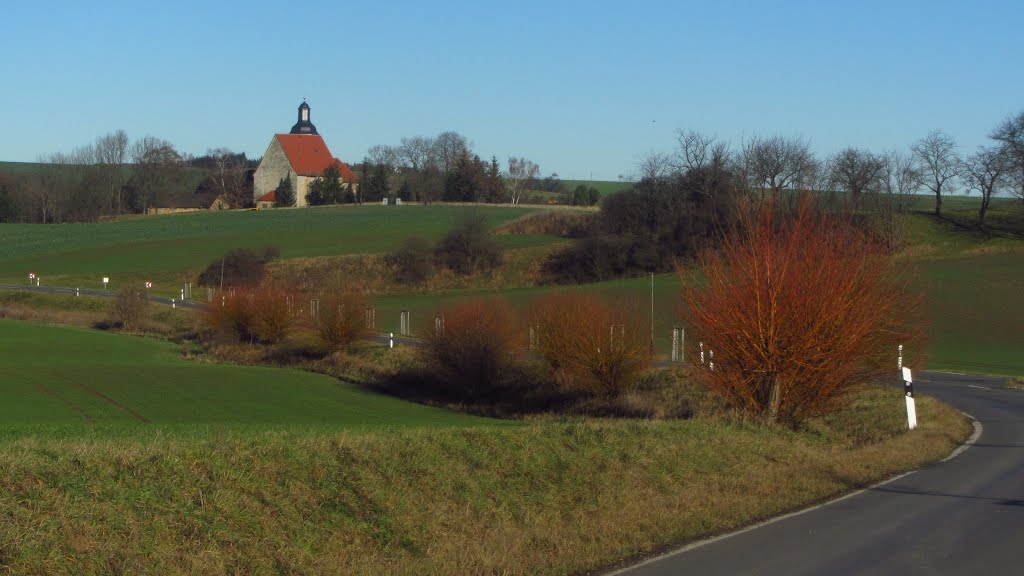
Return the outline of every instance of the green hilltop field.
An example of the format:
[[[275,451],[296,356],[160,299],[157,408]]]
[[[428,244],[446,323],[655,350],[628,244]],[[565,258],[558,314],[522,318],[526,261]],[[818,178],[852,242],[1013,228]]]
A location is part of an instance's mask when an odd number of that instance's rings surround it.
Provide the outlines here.
[[[109,222],[58,225],[0,224],[0,282],[25,282],[31,271],[52,285],[97,287],[103,277],[110,277],[114,287],[128,279],[135,282],[151,280],[157,289],[173,286],[169,293],[174,293],[181,282],[190,280],[209,263],[230,249],[274,247],[285,258],[388,252],[409,236],[419,236],[435,241],[461,217],[470,212],[484,216],[493,227],[538,210],[533,208],[483,206],[466,207],[409,205],[399,206],[362,205],[299,209],[212,211],[145,217],[131,217]],[[556,241],[552,236],[504,236],[500,239],[509,247],[522,247]]]

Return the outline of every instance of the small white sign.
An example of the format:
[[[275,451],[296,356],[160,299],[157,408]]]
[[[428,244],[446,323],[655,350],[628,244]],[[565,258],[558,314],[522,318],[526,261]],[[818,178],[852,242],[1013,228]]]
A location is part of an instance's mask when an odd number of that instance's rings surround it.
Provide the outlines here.
[[[104,284],[107,284],[109,282],[109,278],[108,277],[104,277],[102,281],[103,281]]]
[[[150,289],[152,287],[152,283],[149,281],[148,280],[145,284],[146,289]]]
[[[29,275],[29,279],[35,279],[35,274],[30,272]]]

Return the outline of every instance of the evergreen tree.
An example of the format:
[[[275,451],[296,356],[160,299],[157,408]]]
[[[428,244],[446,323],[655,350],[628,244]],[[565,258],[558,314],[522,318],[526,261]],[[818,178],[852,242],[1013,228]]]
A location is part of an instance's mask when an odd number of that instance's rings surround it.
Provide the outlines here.
[[[407,180],[402,183],[397,193],[398,198],[403,202],[407,202],[411,201],[413,196],[412,191]]]
[[[343,186],[339,167],[335,164],[325,169],[320,176],[311,183],[306,197],[308,205],[314,205],[335,204],[342,200],[343,192]]]
[[[291,207],[295,205],[295,192],[289,175],[287,175],[280,180],[275,196],[274,207]]]
[[[388,196],[390,192],[388,168],[385,164],[377,164],[372,166],[368,180],[364,183],[362,188],[364,199],[371,202],[379,202],[384,198]]]

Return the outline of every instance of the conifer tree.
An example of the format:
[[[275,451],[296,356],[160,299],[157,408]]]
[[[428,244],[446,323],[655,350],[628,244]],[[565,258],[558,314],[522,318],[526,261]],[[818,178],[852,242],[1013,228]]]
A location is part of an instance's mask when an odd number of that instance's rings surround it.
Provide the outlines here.
[[[289,175],[287,175],[280,180],[275,196],[274,207],[291,207],[295,205],[295,192]]]

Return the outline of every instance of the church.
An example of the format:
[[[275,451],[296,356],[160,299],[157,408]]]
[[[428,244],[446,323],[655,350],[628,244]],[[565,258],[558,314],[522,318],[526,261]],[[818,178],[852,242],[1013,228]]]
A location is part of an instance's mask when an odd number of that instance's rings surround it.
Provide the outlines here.
[[[291,178],[297,207],[307,206],[306,196],[310,183],[320,176],[327,167],[337,165],[344,184],[352,183],[354,191],[358,187],[357,180],[349,165],[332,156],[327,146],[310,119],[310,107],[304,100],[298,109],[298,120],[288,134],[275,134],[254,175],[254,200],[259,208],[273,206],[278,185],[285,176]]]

